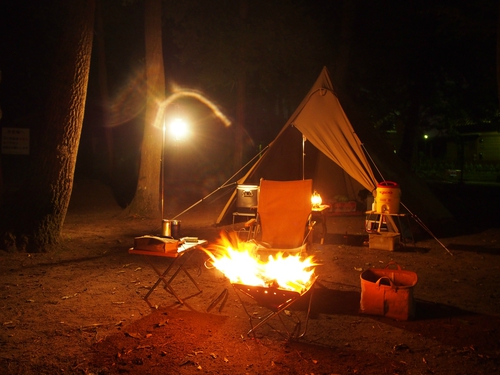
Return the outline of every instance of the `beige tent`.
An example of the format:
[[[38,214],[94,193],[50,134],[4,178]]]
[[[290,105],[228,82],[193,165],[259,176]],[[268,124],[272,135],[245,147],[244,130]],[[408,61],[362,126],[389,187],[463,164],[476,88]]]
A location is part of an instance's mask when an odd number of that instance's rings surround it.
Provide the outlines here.
[[[326,198],[342,195],[354,200],[358,198],[358,192],[364,188],[371,192],[376,189],[378,181],[388,180],[398,182],[402,191],[402,203],[414,214],[427,223],[442,222],[453,217],[430,191],[426,184],[412,173],[408,169],[377,134],[375,130],[365,128],[355,131],[339,102],[330,79],[327,68],[323,68],[322,72],[309,92],[263,155],[237,183],[258,185],[261,178],[276,180],[289,180],[307,178],[313,179],[313,188]],[[217,219],[217,224],[227,223],[229,218],[236,209],[235,205],[236,189]],[[363,144],[358,136],[362,130]],[[378,178],[374,174],[374,170],[378,172]]]

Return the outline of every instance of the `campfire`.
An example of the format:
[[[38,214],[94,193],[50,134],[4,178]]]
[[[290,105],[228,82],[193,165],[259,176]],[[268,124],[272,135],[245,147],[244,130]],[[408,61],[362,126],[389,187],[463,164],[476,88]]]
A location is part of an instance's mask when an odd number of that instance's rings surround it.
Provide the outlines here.
[[[211,264],[228,278],[237,293],[241,303],[249,318],[251,329],[248,334],[254,334],[257,329],[273,317],[279,317],[289,337],[302,337],[306,333],[312,298],[311,292],[307,311],[304,332],[299,334],[301,323],[300,319],[295,321],[293,330],[288,329],[280,315],[284,311],[312,289],[317,277],[314,272],[316,264],[312,256],[306,257],[282,253],[273,254],[263,258],[256,243],[240,241],[236,233],[232,236],[221,234],[220,242],[212,246],[208,254],[211,260]],[[268,309],[272,312],[262,317],[257,317],[247,309],[238,291],[254,300],[257,304]],[[252,319],[258,319],[259,323],[253,326]]]
[[[213,246],[208,254],[211,259],[211,264],[228,278],[232,284],[241,284],[249,286],[280,289],[295,292],[302,294],[310,288],[315,279],[314,272],[316,264],[312,256],[304,257],[299,254],[295,255],[287,255],[283,253],[277,253],[273,255],[268,255],[266,259],[260,259],[257,243],[240,241],[236,235],[230,236],[222,233],[219,243]]]

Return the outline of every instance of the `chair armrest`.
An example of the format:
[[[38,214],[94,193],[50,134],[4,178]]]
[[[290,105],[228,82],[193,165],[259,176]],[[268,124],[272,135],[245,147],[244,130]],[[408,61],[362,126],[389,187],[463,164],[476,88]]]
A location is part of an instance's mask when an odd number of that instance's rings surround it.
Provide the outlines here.
[[[244,227],[248,228],[249,227],[253,227],[257,225],[257,220],[254,218],[251,219],[245,222]]]

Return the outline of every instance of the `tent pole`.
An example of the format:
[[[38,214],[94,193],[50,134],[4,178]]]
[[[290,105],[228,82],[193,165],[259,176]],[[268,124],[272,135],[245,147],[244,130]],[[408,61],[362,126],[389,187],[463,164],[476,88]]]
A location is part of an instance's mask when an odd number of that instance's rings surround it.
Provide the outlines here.
[[[165,180],[165,134],[166,130],[165,128],[165,124],[164,122],[162,129],[162,134],[161,155],[161,159],[160,164],[161,162],[160,171],[161,175],[160,188],[161,202],[160,200],[161,208],[161,215],[162,221],[165,217],[164,212],[165,212],[164,203]]]
[[[227,187],[232,186],[237,184],[237,182],[234,182],[230,184],[224,184],[219,187],[210,193],[206,196],[202,198],[180,213],[173,217],[173,221],[174,220],[180,216],[193,208],[220,190]]]
[[[307,139],[303,134],[302,139],[302,180],[306,179],[305,178],[305,143]]]
[[[219,187],[207,195],[196,202],[180,213],[175,216],[174,216],[172,220],[174,220],[185,213],[193,208],[205,200],[218,191],[224,188],[237,184],[239,182],[228,183],[234,178],[244,169],[257,158],[261,156],[269,147],[269,145],[268,145],[261,150],[249,161],[243,166]]]

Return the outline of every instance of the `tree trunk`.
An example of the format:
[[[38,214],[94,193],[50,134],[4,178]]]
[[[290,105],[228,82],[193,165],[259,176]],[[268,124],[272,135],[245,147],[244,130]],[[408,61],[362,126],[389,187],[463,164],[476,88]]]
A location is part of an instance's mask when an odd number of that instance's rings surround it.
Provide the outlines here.
[[[237,87],[236,121],[235,128],[235,148],[233,160],[233,170],[238,170],[243,164],[243,140],[245,124],[246,100],[246,71],[240,67],[245,66],[246,58],[245,46],[240,46],[239,51],[239,57],[240,65]],[[248,10],[248,5],[247,0],[240,0],[239,14],[240,22],[245,26]]]
[[[98,2],[96,5],[96,30],[95,41],[97,45],[98,74],[99,90],[100,94],[101,106],[103,113],[103,124],[104,130],[107,160],[106,165],[107,176],[112,177],[115,165],[114,159],[113,129],[110,125],[109,120],[110,103],[108,85],[108,77],[106,63],[105,41],[102,14],[102,4]]]
[[[333,86],[341,91],[347,91],[346,86],[346,82],[349,82],[348,77],[349,73],[350,55],[350,49],[354,42],[354,24],[357,12],[357,1],[353,0],[345,0],[343,3],[341,24],[339,48],[333,74],[334,78]]]
[[[497,31],[496,50],[496,59],[497,87],[497,91],[499,103],[500,105],[500,1],[498,2],[499,8],[498,6],[497,23]]]
[[[160,218],[160,169],[162,145],[162,129],[153,126],[159,108],[158,104],[165,98],[165,79],[162,46],[162,38],[161,17],[162,11],[161,0],[145,0],[145,44],[146,56],[145,60],[146,70],[147,91],[144,133],[141,150],[141,158],[137,188],[135,196],[129,207],[129,214],[156,218]]]
[[[59,39],[52,66],[52,75],[44,117],[30,129],[31,147],[31,167],[29,179],[14,197],[9,197],[2,209],[2,219],[1,223],[4,236],[11,240],[10,247],[32,252],[44,251],[46,246],[58,242],[72,192],[75,166],[83,121],[92,47],[95,5],[95,0],[76,0],[69,2],[63,0],[53,4],[51,11],[65,21],[60,30]]]

